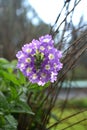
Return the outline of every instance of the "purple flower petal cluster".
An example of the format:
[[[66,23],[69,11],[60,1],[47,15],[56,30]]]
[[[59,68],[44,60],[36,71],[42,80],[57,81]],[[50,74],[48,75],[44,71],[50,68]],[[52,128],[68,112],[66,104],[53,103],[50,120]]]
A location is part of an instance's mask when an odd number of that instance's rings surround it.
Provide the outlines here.
[[[63,66],[61,62],[60,61],[60,57],[61,59],[62,55],[61,51],[60,51],[55,48],[54,47],[54,42],[51,35],[44,35],[46,36],[42,36],[38,39],[40,40],[32,40],[32,42],[24,45],[22,48],[22,50],[17,52],[16,57],[18,58],[18,62],[17,66],[23,74],[27,77],[28,77],[29,81],[33,83],[37,83],[37,84],[42,86],[49,81],[52,82],[56,81],[58,73],[58,72],[62,67]]]

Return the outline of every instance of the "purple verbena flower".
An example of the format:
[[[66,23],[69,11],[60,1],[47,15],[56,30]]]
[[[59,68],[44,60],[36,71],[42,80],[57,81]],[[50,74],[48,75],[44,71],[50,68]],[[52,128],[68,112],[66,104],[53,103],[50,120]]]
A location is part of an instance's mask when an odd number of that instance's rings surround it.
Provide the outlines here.
[[[33,83],[37,83],[37,84],[42,86],[49,81],[53,83],[53,82],[57,80],[57,76],[60,69],[61,70],[63,65],[60,61],[60,59],[62,56],[62,55],[61,51],[57,50],[54,46],[54,42],[52,38],[52,36],[47,34],[48,35],[42,36],[38,39],[40,40],[35,40],[35,39],[30,43],[25,44],[22,48],[22,50],[17,52],[16,56],[18,59],[17,69],[18,67],[22,73],[27,77],[28,77],[29,81]]]

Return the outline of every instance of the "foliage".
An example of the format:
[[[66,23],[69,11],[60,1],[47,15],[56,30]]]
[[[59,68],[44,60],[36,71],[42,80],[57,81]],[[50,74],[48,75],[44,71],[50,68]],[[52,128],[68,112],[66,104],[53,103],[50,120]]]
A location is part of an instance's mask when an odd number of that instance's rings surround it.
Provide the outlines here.
[[[21,118],[22,119],[21,114],[22,116],[26,114],[28,115],[26,115],[30,121],[31,118],[31,123],[33,119],[33,124],[30,125],[31,130],[36,129],[36,125],[39,124],[41,125],[41,117],[43,114],[43,112],[44,110],[46,114],[47,109],[46,111],[47,104],[44,108],[42,104],[43,102],[42,100],[40,101],[37,96],[39,91],[40,92],[40,94],[43,89],[43,87],[39,87],[39,89],[37,84],[31,85],[33,84],[30,84],[20,71],[19,72],[16,68],[17,61],[15,60],[14,60],[11,62],[3,58],[0,58],[0,126],[1,130],[17,130],[18,122],[19,124],[21,123],[17,120]],[[74,112],[71,110],[72,108],[77,111],[77,108],[85,108],[87,107],[87,103],[86,99],[82,100],[69,100],[66,105],[67,110],[64,110],[64,114],[65,113],[63,117],[66,117]],[[56,115],[62,111],[58,108],[57,110],[57,103],[55,110],[54,108],[51,114],[50,125],[54,123],[60,119],[58,119],[59,115],[60,114]],[[71,125],[74,120],[75,123],[75,118],[73,119],[70,118],[67,122],[68,123],[63,123],[63,125],[58,125],[58,128],[63,128],[68,127],[69,122]],[[61,109],[63,106],[63,101],[58,101],[58,105]],[[33,94],[30,98],[28,104],[27,103],[28,97],[28,93]],[[47,87],[48,85],[49,87],[49,83],[44,86],[46,89]],[[82,116],[85,114],[87,113],[82,113]],[[84,118],[83,117],[80,116],[80,118]],[[78,127],[82,127],[81,125]],[[51,129],[54,130],[54,128]],[[66,113],[69,112],[68,114]],[[83,125],[85,125],[84,123]],[[76,126],[75,128],[77,128]],[[56,128],[57,130],[57,127]]]
[[[87,108],[87,100],[85,99],[72,99],[72,100],[67,102],[66,107],[71,108],[76,108],[80,109],[83,108]]]
[[[32,120],[34,117],[34,120],[33,125],[31,122],[31,129],[33,129],[34,128],[36,123],[40,121],[41,113],[42,115],[42,110],[40,109],[36,112],[38,105],[41,106],[42,106],[42,104],[39,100],[39,102],[36,100],[35,102],[35,98],[37,98],[38,91],[39,92],[40,92],[48,86],[49,86],[49,83],[47,83],[44,87],[40,86],[39,85],[39,88],[37,84],[33,84],[29,83],[29,82],[20,71],[16,69],[17,62],[18,61],[14,60],[11,62],[3,58],[0,58],[0,126],[1,130],[17,130],[18,124],[19,123],[20,125],[20,117],[26,114],[28,114],[25,116],[29,116]],[[33,93],[33,96],[29,99],[28,99],[31,93]],[[31,106],[31,104],[32,102],[33,104],[33,106]],[[29,101],[31,98],[31,103]],[[38,104],[37,106],[35,105]]]
[[[18,116],[21,113],[25,113],[34,115],[34,114],[31,109],[27,104],[26,99],[27,101],[27,97],[26,93],[27,87],[26,88],[25,84],[28,85],[28,83],[25,78],[22,74],[22,73],[18,71],[17,73],[16,70],[17,72],[16,67],[16,60],[12,61],[11,63],[8,61],[2,58],[0,60],[0,128],[2,128],[2,130],[16,130],[17,128],[18,120],[17,122]]]

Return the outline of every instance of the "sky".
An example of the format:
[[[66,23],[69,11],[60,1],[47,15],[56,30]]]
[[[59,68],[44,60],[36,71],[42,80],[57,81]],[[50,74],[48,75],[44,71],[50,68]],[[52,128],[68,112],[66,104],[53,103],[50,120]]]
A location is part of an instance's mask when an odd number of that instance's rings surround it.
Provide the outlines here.
[[[64,2],[64,0],[28,0],[30,4],[35,10],[38,15],[45,23],[53,25],[54,24],[59,12],[60,12],[61,9]],[[82,0],[78,5],[75,10],[73,17],[73,24],[78,24],[81,16],[83,15],[84,17],[84,21],[87,22],[87,0]],[[60,21],[63,19],[64,19],[65,13],[64,11],[61,16]],[[70,11],[71,9],[73,4],[74,0],[72,0],[72,2],[70,6]]]

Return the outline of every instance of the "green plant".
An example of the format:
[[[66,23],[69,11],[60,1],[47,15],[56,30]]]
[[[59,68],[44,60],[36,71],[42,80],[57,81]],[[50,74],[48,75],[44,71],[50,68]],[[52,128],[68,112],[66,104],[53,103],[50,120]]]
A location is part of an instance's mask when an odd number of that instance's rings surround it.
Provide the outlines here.
[[[27,82],[25,77],[22,74],[22,73],[16,70],[16,62],[17,64],[16,60],[15,60],[11,62],[7,61],[6,59],[0,58],[0,128],[3,130],[15,130],[17,129],[18,121],[18,117],[20,113],[25,113],[29,114],[34,115],[34,114],[29,106],[26,101],[28,100],[26,100],[27,98],[27,94],[26,94],[28,87],[25,87],[28,86],[28,82]],[[26,83],[26,86],[25,85]]]

